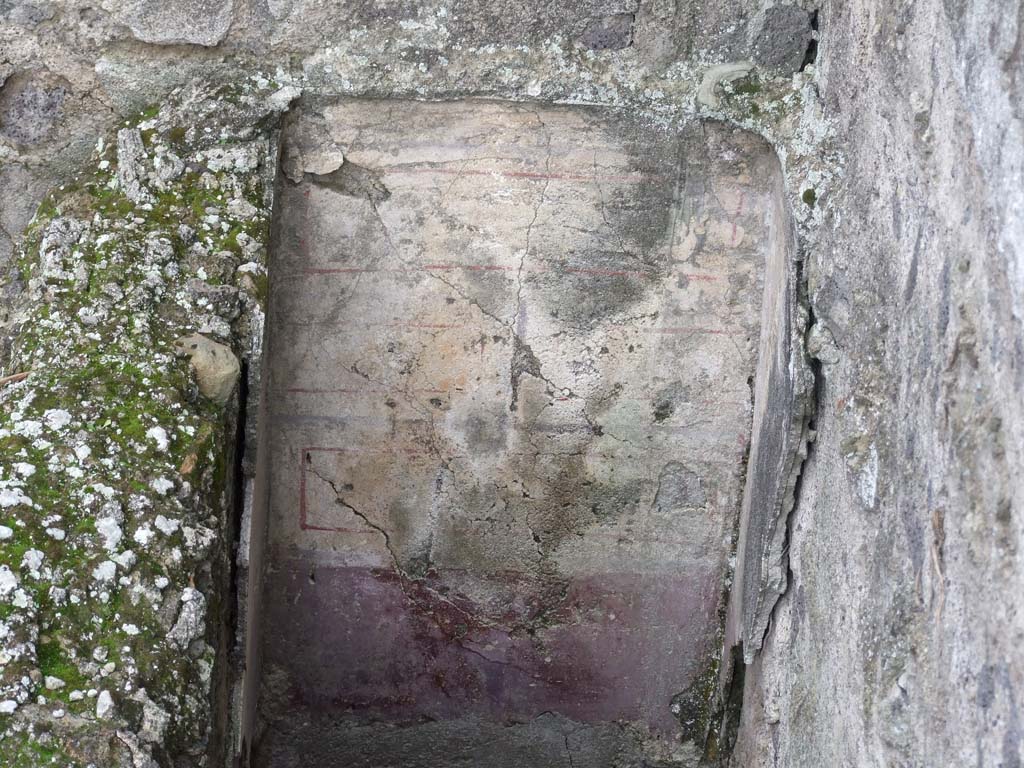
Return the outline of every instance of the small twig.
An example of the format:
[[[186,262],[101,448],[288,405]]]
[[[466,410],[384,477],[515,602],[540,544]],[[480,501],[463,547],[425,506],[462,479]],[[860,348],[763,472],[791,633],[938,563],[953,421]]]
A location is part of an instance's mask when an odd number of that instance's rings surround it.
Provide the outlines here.
[[[28,377],[32,371],[26,371],[4,377],[0,377],[0,386],[21,381]]]

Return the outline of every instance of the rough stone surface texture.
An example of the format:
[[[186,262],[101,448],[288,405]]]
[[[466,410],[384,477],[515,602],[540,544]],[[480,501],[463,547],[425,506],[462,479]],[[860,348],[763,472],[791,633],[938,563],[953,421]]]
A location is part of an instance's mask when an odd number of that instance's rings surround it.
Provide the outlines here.
[[[1024,4],[1019,0],[741,0],[637,0],[327,3],[316,0],[0,1],[0,609],[0,761],[5,765],[213,766],[234,751],[321,764],[434,766],[479,764],[482,741],[496,766],[674,766],[704,756],[737,766],[1020,766],[1024,760],[1024,648],[1021,455],[1024,444],[1024,107]],[[289,699],[305,660],[283,659],[259,619],[273,610],[317,647],[321,627],[280,599],[315,600],[332,577],[365,600],[324,604],[323,611],[350,610],[366,642],[365,605],[416,636],[393,659],[406,665],[445,632],[443,678],[426,683],[380,663],[360,669],[370,679],[422,688],[362,704],[385,715],[342,723],[320,702]],[[360,252],[326,251],[274,285],[282,305],[315,313],[315,323],[358,321],[364,345],[337,333],[293,365],[324,392],[278,392],[261,373],[265,261],[280,116],[305,93],[281,148],[279,211],[343,212],[317,219],[335,241],[362,243]],[[583,694],[563,708],[538,709],[549,688],[524,686],[557,636],[610,639],[608,596],[638,592],[667,595],[615,616],[648,633],[640,669],[651,696],[623,689],[593,710]],[[666,275],[700,271],[698,250],[680,264],[657,261],[685,245],[652,221],[641,227],[670,250],[633,245],[625,221],[675,211],[683,223],[702,205],[711,213],[697,242],[726,259],[754,258],[726,248],[734,226],[763,257],[764,293],[721,280],[737,311],[723,319],[716,281],[675,282]],[[687,383],[698,371],[665,358],[677,353],[724,365],[708,440],[734,425],[751,439],[745,483],[736,442],[720,465],[657,422],[658,377]],[[704,191],[629,180],[680,150],[711,173],[775,153],[775,180],[735,182],[762,197],[756,223]],[[709,604],[670,580],[699,571],[732,583],[728,611],[701,629],[723,633],[719,681],[658,702],[693,674],[695,654],[664,662]],[[728,345],[729,334],[652,334],[636,365],[591,322],[613,294],[641,307],[621,334],[662,327],[673,310],[699,299],[705,328],[753,330],[750,347]],[[634,468],[632,496],[599,493],[599,523],[582,525],[591,507],[574,500],[560,526],[546,501],[568,461],[599,474]],[[709,513],[683,542],[649,541],[660,507],[656,481],[675,463],[685,468],[664,485]],[[582,186],[515,152],[571,126],[584,174],[625,177]],[[479,140],[508,140],[507,152],[457,156],[438,139],[470,102],[499,121]],[[323,415],[377,419],[348,429],[369,431],[389,450],[430,454],[359,462],[346,455]],[[432,152],[488,174],[402,173],[402,152],[415,153],[399,104],[420,120]],[[230,349],[239,365],[202,392],[199,371],[173,342],[196,333]],[[261,732],[255,717],[260,688],[302,715]],[[294,414],[288,466],[269,461],[272,418]],[[351,692],[352,650],[323,659],[326,683]],[[632,370],[634,415],[603,399],[607,383]],[[661,273],[662,290],[624,274],[559,273],[543,260],[574,268],[587,252],[589,270]],[[511,641],[536,596],[551,613],[526,644]],[[725,404],[738,381],[744,365],[755,395],[746,412]],[[291,495],[291,513],[267,491],[279,472],[285,493],[305,476],[309,497]],[[520,473],[540,495],[528,500],[490,482]],[[650,463],[615,461],[631,440],[655,444]],[[444,714],[444,690],[466,701],[502,702],[499,717],[477,704]],[[380,387],[370,411],[339,390]],[[720,533],[739,517],[735,570]],[[361,269],[379,261],[389,272],[303,274],[301,269]],[[386,116],[357,139],[348,133],[376,108]],[[654,260],[622,269],[612,255],[633,250]],[[689,394],[672,390],[663,398],[681,420]],[[667,711],[682,723],[660,742],[649,735],[668,726]],[[294,326],[295,354],[317,331]],[[568,483],[574,499],[587,498],[583,473]],[[494,525],[508,526],[500,548],[488,536]],[[289,570],[279,551],[315,568]],[[440,599],[433,624],[416,612]],[[492,229],[501,247],[474,249]],[[423,500],[407,487],[432,480]],[[343,371],[328,382],[320,360]],[[704,533],[716,546],[690,552]],[[282,259],[302,254],[292,237]],[[417,524],[404,511],[423,501]],[[408,273],[409,263],[446,268]]]
[[[780,178],[767,179],[766,206],[765,282],[756,373],[753,377],[753,398],[752,433],[736,548],[735,577],[730,597],[725,646],[741,648],[744,662],[749,663],[760,648],[777,601],[787,588],[787,534],[786,515],[794,507],[796,488],[812,433],[814,379],[808,362],[803,331],[807,326],[806,309],[796,250],[796,233],[787,214]]]
[[[119,132],[117,142],[98,141],[93,156],[77,175],[49,196],[32,221],[3,284],[7,292],[0,392],[0,761],[5,765],[216,765],[225,751],[226,644],[234,641],[225,624],[231,608],[235,441],[239,360],[258,358],[264,292],[251,279],[264,273],[276,144],[251,127],[284,109],[279,91],[247,82],[230,89],[194,89],[175,94],[154,114]]]
[[[1017,2],[859,2],[825,3],[821,10],[820,89],[846,157],[844,178],[833,192],[819,244],[808,252],[806,269],[814,323],[828,331],[821,360],[815,440],[802,478],[796,511],[789,523],[790,586],[775,613],[762,655],[748,672],[737,766],[1020,766],[1024,761],[1024,485],[1021,480],[1024,445],[1024,111],[1024,4]]]

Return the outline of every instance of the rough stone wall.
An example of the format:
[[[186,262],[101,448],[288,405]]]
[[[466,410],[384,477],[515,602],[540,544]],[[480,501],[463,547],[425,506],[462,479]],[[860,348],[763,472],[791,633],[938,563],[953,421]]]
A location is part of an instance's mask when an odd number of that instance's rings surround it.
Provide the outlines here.
[[[227,652],[232,644],[232,546],[235,542],[239,413],[245,389],[238,384],[245,363],[259,364],[270,188],[277,157],[272,132],[253,129],[287,108],[291,90],[247,81],[232,88],[188,90],[118,131],[115,143],[99,142],[90,161],[71,182],[54,191],[34,218],[3,285],[19,289],[4,315],[0,418],[0,761],[5,765],[218,765],[226,749]]]
[[[740,747],[732,763],[737,766],[1020,766],[1024,760],[1024,660],[1022,656],[1024,573],[1024,486],[1019,478],[1024,444],[1024,298],[1024,133],[1022,127],[1024,4],[1017,2],[857,2],[824,3],[819,63],[823,97],[845,155],[845,174],[828,204],[829,216],[807,263],[811,307],[819,331],[812,335],[819,364],[817,434],[789,527],[791,582],[774,615],[764,652],[748,675]]]

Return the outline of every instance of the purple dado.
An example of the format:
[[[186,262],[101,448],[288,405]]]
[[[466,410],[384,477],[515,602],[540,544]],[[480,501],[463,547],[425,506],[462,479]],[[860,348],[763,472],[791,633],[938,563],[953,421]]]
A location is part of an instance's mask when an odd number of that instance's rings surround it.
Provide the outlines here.
[[[370,718],[403,722],[480,715],[501,721],[554,710],[580,722],[640,721],[665,736],[679,729],[668,704],[700,670],[693,667],[694,648],[712,651],[707,628],[714,626],[721,593],[720,575],[706,571],[667,578],[628,574],[604,574],[574,580],[552,596],[527,575],[514,573],[478,575],[462,572],[430,572],[423,579],[409,580],[390,569],[349,568],[316,563],[315,555],[286,561],[274,581],[283,599],[267,620],[271,627],[288,627],[275,641],[270,663],[291,669],[291,703],[320,710],[334,709]],[[467,599],[466,593],[489,595],[486,604]]]
[[[722,611],[750,426],[750,383],[758,337],[765,251],[771,241],[770,154],[755,138],[711,125],[681,132],[605,109],[482,102],[416,103],[346,100],[300,111],[286,133],[271,279],[268,360],[270,491],[263,640],[263,764],[284,765],[295,721],[320,723],[308,738],[346,750],[349,729],[372,725],[401,740],[467,718],[506,726],[552,716],[590,728],[614,726],[655,745],[676,743],[683,728],[672,710],[673,698],[703,681],[721,649]]]

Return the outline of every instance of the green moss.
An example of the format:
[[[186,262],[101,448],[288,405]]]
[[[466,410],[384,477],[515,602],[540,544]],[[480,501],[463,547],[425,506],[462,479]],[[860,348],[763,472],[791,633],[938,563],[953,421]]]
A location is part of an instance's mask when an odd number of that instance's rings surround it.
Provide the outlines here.
[[[802,199],[805,204],[812,208],[816,205],[817,199],[815,188],[807,188],[802,195]]]
[[[69,713],[84,712],[95,703],[66,701],[70,691],[100,686],[81,674],[96,647],[105,647],[117,670],[106,683],[142,686],[174,715],[183,745],[194,743],[204,729],[189,709],[201,680],[195,660],[166,641],[166,617],[159,616],[149,599],[115,581],[100,588],[92,573],[108,557],[96,528],[96,518],[112,499],[124,513],[122,549],[132,549],[137,560],[128,575],[150,591],[156,578],[166,577],[177,591],[198,581],[213,561],[214,581],[228,560],[223,541],[215,542],[211,551],[193,549],[183,534],[184,526],[212,525],[210,517],[224,522],[224,505],[231,492],[233,415],[197,396],[188,360],[170,355],[173,340],[195,329],[203,313],[185,302],[187,280],[205,273],[207,282],[229,281],[245,257],[242,234],[266,244],[269,226],[259,178],[230,172],[185,172],[164,191],[153,190],[153,206],[137,206],[115,185],[116,150],[110,143],[93,168],[44,202],[28,231],[17,261],[23,277],[41,279],[38,244],[54,216],[68,216],[89,223],[90,235],[76,244],[75,266],[87,266],[73,279],[46,278],[47,299],[34,305],[12,351],[12,369],[34,371],[23,390],[35,396],[29,404],[18,394],[20,418],[44,423],[47,409],[64,409],[72,415],[70,426],[41,440],[10,433],[0,439],[0,456],[36,467],[22,488],[35,507],[6,509],[0,518],[16,535],[0,543],[0,561],[17,568],[29,548],[42,551],[57,580],[21,578],[32,604],[28,608],[0,605],[0,616],[11,617],[15,626],[35,621],[41,631],[34,661],[43,673],[66,681],[61,691],[34,691],[54,700],[65,700]],[[22,740],[13,729],[13,720],[0,718],[0,765],[18,768],[50,764],[74,765],[57,742],[46,737]],[[149,122],[142,135],[147,146],[174,141],[185,159],[186,128],[164,126],[155,106],[139,115]],[[159,513],[181,520],[182,530],[136,547],[132,535]],[[228,194],[242,194],[262,212],[251,220],[238,221],[225,210]],[[167,269],[147,243],[154,236],[171,244],[175,269]],[[188,247],[179,234],[181,223],[194,228],[205,251]],[[90,737],[104,738],[108,724],[89,722],[82,726]],[[178,482],[178,493],[156,493],[154,479]],[[155,424],[163,427],[169,442],[162,448],[148,433]],[[211,622],[224,609],[214,594],[207,596]],[[253,274],[255,291],[266,300],[267,277]],[[132,707],[119,701],[119,713],[134,728]],[[205,225],[207,216],[215,210],[226,227]],[[69,591],[67,600],[50,594],[51,583]],[[94,312],[87,325],[76,318],[82,307]],[[12,398],[0,413],[0,425],[11,412]],[[186,478],[193,491],[188,499],[180,493]],[[65,532],[61,539],[45,529],[51,525]],[[247,113],[233,108],[232,121]],[[233,96],[244,106],[241,88]]]
[[[680,722],[681,730],[680,736],[683,741],[691,741],[702,743],[710,728],[711,706],[718,680],[719,664],[718,658],[712,655],[704,670],[685,691],[672,698],[672,711]]]
[[[8,524],[15,532],[14,536],[0,543],[0,562],[10,564],[11,568],[16,568],[21,563],[24,556],[28,550],[33,548],[32,536],[28,534],[21,527],[15,526],[11,520]]]
[[[261,307],[266,308],[269,295],[269,276],[266,274],[252,274],[251,277],[256,291],[255,296]]]
[[[745,78],[736,82],[733,86],[733,90],[736,94],[747,95],[755,95],[762,92],[763,86],[756,79],[750,78]]]
[[[51,192],[42,202],[36,212],[33,222],[34,227],[38,228],[51,220],[57,213],[57,199],[54,193]]]
[[[185,224],[197,230],[206,214],[206,207],[218,202],[213,196],[217,192],[204,188],[200,173],[189,171],[180,178],[178,184],[171,190],[158,194],[153,210],[146,214],[147,227],[151,230],[163,230],[172,236],[178,224]]]
[[[38,259],[38,251],[45,228],[57,214],[57,198],[55,193],[51,192],[44,198],[24,234],[21,249],[17,259],[17,266],[19,274],[22,280],[27,282]]]
[[[0,742],[0,763],[6,768],[36,768],[47,765],[76,766],[81,765],[60,749],[58,745],[53,742],[52,738],[48,738],[48,743],[42,743],[32,736],[24,732],[13,736],[9,736]]]
[[[229,230],[216,240],[215,250],[227,250],[239,256],[243,255],[242,247],[238,241],[238,236],[244,234],[256,240],[266,241],[268,224],[264,219],[256,218],[256,219],[235,223]]]
[[[63,680],[67,685],[59,691],[48,691],[46,696],[63,698],[73,689],[83,689],[89,687],[88,681],[79,671],[77,666],[70,658],[55,639],[50,638],[49,642],[40,642],[37,647],[37,659],[40,670],[44,676],[52,676]]]

